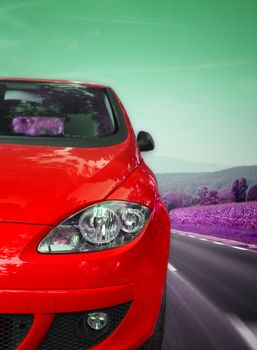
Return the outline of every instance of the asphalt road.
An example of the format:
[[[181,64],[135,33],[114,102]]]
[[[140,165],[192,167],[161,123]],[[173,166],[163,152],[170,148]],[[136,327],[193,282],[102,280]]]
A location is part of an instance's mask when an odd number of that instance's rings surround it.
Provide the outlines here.
[[[162,350],[183,350],[257,350],[257,252],[252,252],[229,246],[217,242],[200,239],[197,235],[191,237],[177,233],[172,233],[172,246],[170,256],[170,261],[167,279],[167,309],[164,341]]]

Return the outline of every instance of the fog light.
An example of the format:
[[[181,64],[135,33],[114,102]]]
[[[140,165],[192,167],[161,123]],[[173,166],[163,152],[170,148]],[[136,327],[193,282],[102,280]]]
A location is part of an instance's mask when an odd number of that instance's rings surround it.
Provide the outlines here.
[[[108,321],[108,316],[106,313],[100,312],[94,312],[88,314],[87,322],[90,327],[91,328],[95,330],[102,330],[107,325]]]

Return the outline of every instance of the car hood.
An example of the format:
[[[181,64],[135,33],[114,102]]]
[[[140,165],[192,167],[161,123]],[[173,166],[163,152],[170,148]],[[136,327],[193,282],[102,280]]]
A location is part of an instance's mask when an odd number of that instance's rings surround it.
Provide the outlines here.
[[[80,148],[25,145],[0,145],[0,222],[11,222],[55,225],[77,211],[95,202],[103,200],[116,188],[120,185],[137,166],[140,161],[140,156],[133,140],[129,139],[118,145],[98,148]]]

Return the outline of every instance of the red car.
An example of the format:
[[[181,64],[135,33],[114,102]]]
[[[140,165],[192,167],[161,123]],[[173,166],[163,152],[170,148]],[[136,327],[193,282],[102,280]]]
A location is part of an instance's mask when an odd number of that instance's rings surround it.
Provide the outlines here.
[[[0,350],[47,350],[83,350],[87,349],[102,350],[148,349],[156,350],[161,348],[165,310],[165,283],[170,240],[169,218],[159,196],[155,177],[142,160],[140,152],[154,149],[152,137],[147,132],[140,132],[136,140],[124,107],[112,89],[106,86],[64,81],[9,79],[1,78],[0,84]]]

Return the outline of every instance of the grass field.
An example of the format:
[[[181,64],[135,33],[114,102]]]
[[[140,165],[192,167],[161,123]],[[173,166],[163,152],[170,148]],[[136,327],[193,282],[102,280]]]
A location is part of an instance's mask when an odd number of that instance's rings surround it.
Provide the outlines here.
[[[212,235],[224,238],[236,240],[247,243],[257,244],[257,202],[249,202],[245,203],[233,203],[205,206],[197,206],[172,210],[170,213],[172,228],[187,231],[195,232],[208,235]]]

